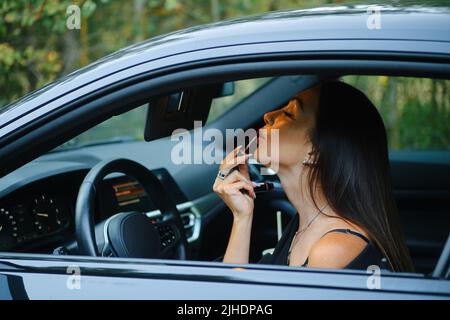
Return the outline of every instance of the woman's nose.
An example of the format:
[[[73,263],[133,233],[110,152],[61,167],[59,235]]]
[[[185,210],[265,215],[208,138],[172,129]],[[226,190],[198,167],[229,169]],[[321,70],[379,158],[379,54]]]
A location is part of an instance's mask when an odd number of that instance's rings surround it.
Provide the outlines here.
[[[268,126],[272,125],[274,121],[273,118],[274,111],[266,113],[264,115],[264,121]]]
[[[281,112],[281,109],[276,109],[278,110],[274,110],[265,114],[264,115],[264,120],[266,124],[270,126],[271,125],[273,124],[278,116]]]

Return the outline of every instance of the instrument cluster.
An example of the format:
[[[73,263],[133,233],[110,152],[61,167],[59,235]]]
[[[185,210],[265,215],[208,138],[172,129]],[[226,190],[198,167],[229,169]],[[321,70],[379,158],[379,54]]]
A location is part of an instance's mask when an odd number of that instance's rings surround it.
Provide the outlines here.
[[[70,225],[71,215],[68,207],[63,198],[59,196],[45,193],[38,193],[25,200],[18,200],[5,204],[0,204],[0,251],[7,251],[37,238],[45,237],[59,232]]]

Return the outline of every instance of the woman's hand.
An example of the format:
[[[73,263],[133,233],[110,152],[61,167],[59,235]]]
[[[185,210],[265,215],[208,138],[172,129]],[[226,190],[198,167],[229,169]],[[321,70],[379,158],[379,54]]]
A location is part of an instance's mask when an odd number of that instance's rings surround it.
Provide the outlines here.
[[[230,171],[236,167],[240,170],[234,170],[222,180],[218,176],[213,184],[213,189],[231,210],[235,219],[239,220],[239,219],[252,217],[254,206],[254,198],[256,197],[253,188],[253,186],[248,173],[247,161],[251,154],[238,155],[238,154],[242,146],[239,146],[228,154],[221,163],[220,170],[225,171]],[[246,189],[248,194],[240,192],[240,189]]]

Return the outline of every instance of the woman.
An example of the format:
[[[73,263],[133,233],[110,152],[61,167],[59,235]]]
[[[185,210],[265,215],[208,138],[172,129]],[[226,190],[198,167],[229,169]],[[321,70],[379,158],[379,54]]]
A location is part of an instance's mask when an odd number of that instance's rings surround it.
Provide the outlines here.
[[[331,81],[297,94],[287,105],[264,115],[265,127],[258,134],[258,146],[255,152],[256,160],[268,167],[275,167],[282,186],[290,202],[297,209],[297,214],[290,222],[272,255],[266,255],[260,262],[319,268],[353,268],[364,269],[371,265],[379,265],[383,259],[393,271],[413,271],[412,262],[402,234],[390,183],[387,141],[385,129],[378,111],[363,93],[351,86],[338,81]],[[239,155],[239,146],[222,161],[220,171],[212,189],[225,201],[233,214],[233,226],[223,261],[233,263],[248,263],[255,193],[248,172],[246,162],[248,155]],[[266,156],[271,147],[271,133],[278,129],[279,159],[272,159]],[[240,170],[231,170],[236,165]]]

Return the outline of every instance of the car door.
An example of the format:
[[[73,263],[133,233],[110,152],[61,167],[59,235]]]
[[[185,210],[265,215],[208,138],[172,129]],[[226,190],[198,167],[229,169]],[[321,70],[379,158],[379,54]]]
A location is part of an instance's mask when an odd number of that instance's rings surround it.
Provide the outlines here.
[[[161,92],[170,83],[179,88],[187,81],[193,80],[200,81],[215,76],[220,76],[221,81],[228,81],[242,76],[242,68],[249,65],[241,61],[234,64],[230,63],[220,68],[194,67],[195,72],[182,72],[160,77],[129,85],[125,90],[112,90],[110,94],[78,106],[63,113],[59,110],[50,116],[33,131],[22,130],[15,140],[2,140],[4,147],[0,150],[5,164],[4,168],[11,168],[18,163],[11,163],[12,159],[19,159],[23,152],[28,152],[27,159],[61,143],[70,136],[80,132],[95,123],[99,123],[114,114],[121,114],[126,108],[135,107],[132,103],[125,106],[119,102],[136,103],[141,100],[144,93]],[[298,288],[304,292],[306,286],[311,286],[315,289],[320,288],[312,296],[330,287],[334,290],[352,291],[356,290],[365,292],[369,295],[375,294],[367,288],[367,276],[366,272],[340,271],[332,271],[331,273],[311,270],[294,270],[277,267],[248,267],[249,272],[237,273],[241,269],[233,269],[225,266],[216,270],[229,274],[232,279],[238,274],[243,283],[257,276],[265,280],[275,278],[272,283],[281,285],[285,294],[292,290],[282,277],[288,272],[292,277],[288,277],[290,281],[298,281]],[[7,276],[31,277],[29,284],[34,281],[34,274],[41,280],[41,286],[47,275],[53,275],[52,268],[56,268],[58,281],[65,279],[69,261],[81,265],[79,258],[37,256],[24,254],[20,265],[12,255],[1,253],[3,264],[2,275]],[[398,293],[410,296],[428,294],[446,297],[448,290],[448,280],[431,279],[419,274],[409,275],[391,274],[386,276],[387,286],[386,292],[396,297]],[[287,69],[299,72],[312,65],[310,61],[306,63],[300,59],[287,61],[267,60],[259,64],[252,64],[251,69],[246,75],[256,77],[274,73],[274,68],[278,69],[278,75],[285,75]],[[349,72],[360,72],[361,68],[379,70],[379,52],[371,58],[363,61],[350,56],[341,58],[334,71]],[[408,66],[418,74],[431,74],[435,71],[442,75],[449,67],[438,60],[419,64],[411,59]],[[85,266],[88,277],[95,283],[95,277],[111,271],[108,265],[103,267],[102,262],[110,263],[110,260],[94,260]],[[210,264],[199,266],[190,261],[184,271],[184,277],[191,270],[200,282],[211,273]],[[383,59],[383,70],[394,72],[398,57],[386,55]],[[330,65],[328,60],[316,60],[314,64],[316,73],[328,74]],[[205,171],[213,180],[217,166],[201,166],[192,171],[191,179],[194,180],[194,171],[208,167]],[[226,121],[235,121],[234,114],[233,109],[217,125],[226,127],[231,124]],[[168,276],[180,274],[178,262],[174,262],[174,268],[167,268]],[[246,120],[254,122],[253,116],[260,118],[261,108]],[[119,262],[115,267],[122,271],[120,279],[127,268]],[[350,282],[354,283],[352,279],[357,282],[349,290],[345,283]],[[250,285],[247,290],[242,292],[248,294],[252,290]],[[221,233],[226,240],[227,234]],[[221,279],[214,278],[219,284]],[[257,284],[265,283],[262,279]],[[20,269],[14,269],[18,264]],[[20,126],[17,122],[13,126]],[[215,277],[221,277],[215,273]]]
[[[0,299],[151,299],[180,300],[213,299],[224,300],[257,299],[261,300],[336,299],[342,300],[353,299],[450,299],[450,281],[443,281],[416,274],[406,274],[398,275],[376,271],[350,271],[299,269],[285,267],[245,265],[232,265],[215,262],[170,261],[108,258],[92,258],[44,255],[2,254],[0,261]]]

